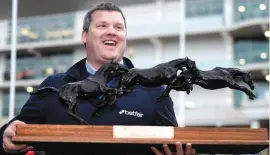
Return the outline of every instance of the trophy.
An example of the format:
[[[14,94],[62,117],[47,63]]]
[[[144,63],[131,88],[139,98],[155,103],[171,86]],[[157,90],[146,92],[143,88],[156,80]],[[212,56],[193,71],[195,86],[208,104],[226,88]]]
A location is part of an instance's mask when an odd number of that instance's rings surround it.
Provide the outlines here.
[[[205,71],[198,69],[195,62],[186,57],[159,64],[151,68],[143,69],[134,68],[130,69],[123,65],[111,62],[103,66],[90,78],[80,81],[72,83],[68,83],[58,90],[52,87],[44,87],[36,90],[31,93],[33,95],[39,95],[46,91],[50,91],[58,93],[59,98],[63,103],[68,105],[67,113],[83,125],[51,125],[37,124],[17,125],[16,136],[12,139],[16,143],[21,143],[31,145],[37,150],[45,151],[64,152],[78,151],[83,152],[91,151],[104,153],[110,149],[110,153],[120,153],[115,150],[120,150],[121,153],[139,153],[149,151],[151,146],[161,147],[163,144],[167,144],[175,151],[174,145],[178,140],[183,144],[192,143],[193,148],[195,148],[197,153],[218,154],[255,154],[269,147],[268,133],[267,129],[235,128],[193,128],[189,127],[183,128],[179,127],[159,126],[123,126],[119,125],[107,126],[100,126],[90,125],[76,114],[76,109],[77,99],[82,98],[92,99],[96,109],[91,117],[101,117],[105,108],[113,108],[117,99],[121,96],[133,92],[135,85],[141,85],[147,87],[155,87],[165,85],[167,89],[156,99],[158,100],[169,95],[171,90],[184,91],[188,94],[193,90],[193,84],[198,85],[205,89],[215,90],[227,87],[244,92],[252,101],[256,97],[251,90],[255,89],[250,73],[236,68],[228,68],[216,67],[211,70]],[[107,83],[115,78],[119,79],[119,85],[115,88],[108,87]],[[240,85],[236,82],[237,78],[242,79],[251,89]],[[180,69],[181,73],[177,74]]]

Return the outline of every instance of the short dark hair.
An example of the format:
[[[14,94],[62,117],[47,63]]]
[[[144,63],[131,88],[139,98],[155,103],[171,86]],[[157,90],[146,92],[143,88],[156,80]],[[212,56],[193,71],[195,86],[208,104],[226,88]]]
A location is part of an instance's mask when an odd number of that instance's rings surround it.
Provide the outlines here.
[[[86,13],[85,18],[84,16],[83,26],[83,30],[84,32],[88,32],[89,26],[92,19],[91,15],[96,11],[98,10],[102,10],[115,11],[120,12],[124,20],[125,27],[126,29],[126,20],[122,11],[118,6],[112,3],[106,2],[102,2],[104,3],[101,3],[94,7]]]

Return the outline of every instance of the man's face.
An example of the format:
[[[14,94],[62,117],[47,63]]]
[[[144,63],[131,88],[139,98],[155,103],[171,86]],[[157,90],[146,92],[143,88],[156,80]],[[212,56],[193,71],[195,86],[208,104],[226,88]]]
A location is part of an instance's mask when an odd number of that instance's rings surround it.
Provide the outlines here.
[[[103,10],[98,10],[91,15],[92,19],[89,26],[89,32],[82,32],[82,43],[86,43],[86,47],[88,60],[97,70],[100,66],[113,60],[119,62],[123,57],[126,46],[126,32],[124,24],[124,20],[120,12]]]

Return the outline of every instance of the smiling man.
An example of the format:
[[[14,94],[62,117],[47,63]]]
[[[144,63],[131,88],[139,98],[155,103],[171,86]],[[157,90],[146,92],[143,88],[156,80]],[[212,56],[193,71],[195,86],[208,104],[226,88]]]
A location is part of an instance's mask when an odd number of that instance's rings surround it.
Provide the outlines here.
[[[121,10],[115,5],[111,3],[101,3],[88,12],[84,19],[83,29],[81,39],[85,47],[87,57],[74,64],[66,73],[58,73],[47,78],[43,81],[40,87],[50,86],[58,89],[68,83],[83,80],[94,74],[101,66],[114,60],[114,62],[118,62],[123,64],[130,68],[133,68],[131,61],[123,56],[126,48],[126,20]],[[79,100],[77,104],[77,114],[91,125],[138,125],[161,126],[177,126],[173,105],[171,98],[167,97],[161,100],[156,99],[163,91],[163,87],[152,88],[148,88],[141,86],[137,86],[131,95],[122,96],[117,100],[115,109],[105,111],[102,116],[95,118],[91,117],[95,107],[88,100]],[[58,96],[53,93],[47,93],[47,95],[37,96],[30,96],[29,100],[25,103],[19,115],[4,125],[1,129],[1,134],[2,146],[0,149],[0,155],[6,155],[14,153],[21,153],[33,149],[33,147],[24,145],[15,145],[11,140],[15,135],[17,124],[71,124],[80,125],[80,122],[67,114],[67,108],[58,100]],[[189,143],[184,153],[181,143],[176,143],[176,155],[194,155],[195,151]],[[162,152],[154,147],[150,148],[147,152],[142,152],[142,154],[154,153],[157,155],[162,155],[164,151],[167,155],[171,155],[172,153],[168,146],[164,143]],[[89,150],[89,154],[101,155],[97,150]],[[116,88],[117,80],[109,85]],[[45,150],[47,155],[52,155],[54,154]],[[110,150],[103,149],[106,150],[108,155]]]
[[[85,44],[87,53],[87,59],[88,63],[92,65],[94,69],[98,70],[97,69],[106,63],[110,62],[112,59],[116,62],[120,62],[122,60],[126,46],[126,25],[123,13],[117,6],[111,5],[111,8],[107,3],[103,3],[95,9],[88,12],[84,20],[84,23],[82,35],[82,42]],[[103,10],[106,9],[108,10]]]

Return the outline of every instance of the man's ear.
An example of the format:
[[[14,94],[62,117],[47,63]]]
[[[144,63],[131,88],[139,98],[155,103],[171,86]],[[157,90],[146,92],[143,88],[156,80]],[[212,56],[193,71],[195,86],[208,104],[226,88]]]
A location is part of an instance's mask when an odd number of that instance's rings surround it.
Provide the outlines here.
[[[87,33],[88,32],[83,31],[81,35],[81,40],[85,45],[86,41],[86,39],[87,35],[86,37]]]

